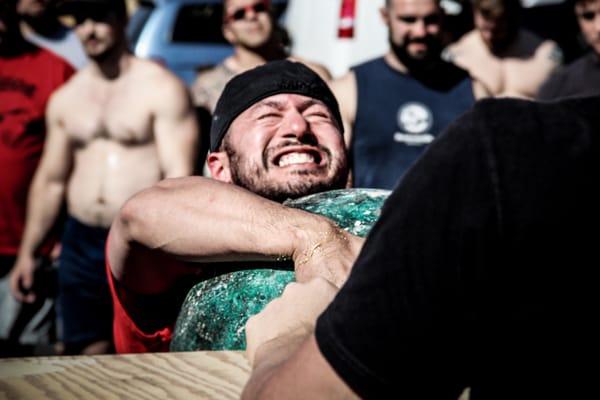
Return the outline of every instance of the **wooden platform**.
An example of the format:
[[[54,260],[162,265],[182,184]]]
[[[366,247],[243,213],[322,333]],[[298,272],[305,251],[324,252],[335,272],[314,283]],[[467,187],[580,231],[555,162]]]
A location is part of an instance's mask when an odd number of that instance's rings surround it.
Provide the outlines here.
[[[51,357],[0,359],[0,399],[146,399],[150,400],[167,399],[238,399],[250,373],[250,368],[243,352],[222,351],[217,352],[162,353],[130,355]]]

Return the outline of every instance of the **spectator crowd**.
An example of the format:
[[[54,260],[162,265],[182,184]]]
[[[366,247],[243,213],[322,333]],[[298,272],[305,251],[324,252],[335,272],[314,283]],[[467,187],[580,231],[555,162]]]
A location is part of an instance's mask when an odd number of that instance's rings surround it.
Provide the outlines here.
[[[543,352],[544,334],[553,329],[544,308],[552,306],[558,322],[587,329],[580,319],[591,292],[573,289],[582,282],[558,274],[559,263],[570,263],[582,281],[591,237],[580,240],[597,217],[587,186],[578,174],[588,167],[588,181],[596,177],[598,125],[600,85],[600,0],[567,0],[533,6],[519,0],[468,0],[451,2],[462,11],[459,19],[446,2],[437,0],[384,0],[379,12],[388,32],[389,51],[334,78],[323,64],[295,56],[288,36],[276,17],[269,0],[223,0],[222,34],[234,51],[219,64],[201,70],[189,88],[160,62],[139,58],[129,51],[126,33],[128,12],[125,0],[0,0],[0,356],[167,351],[176,317],[187,291],[203,278],[203,269],[214,261],[289,257],[294,263],[298,283],[248,323],[248,354],[256,369],[245,394],[254,398],[266,387],[283,397],[276,383],[313,382],[311,375],[297,374],[301,362],[314,362],[320,384],[339,395],[384,396],[393,377],[378,344],[399,340],[394,357],[414,362],[397,370],[410,382],[401,393],[422,398],[457,396],[468,385],[475,397],[513,393],[518,386],[487,380],[475,366],[525,352],[524,363],[506,375],[517,382],[531,365],[553,364]],[[284,207],[283,200],[340,188],[372,188],[393,190],[372,235],[365,240],[344,232],[327,218]],[[558,36],[562,19],[578,21],[577,41]],[[295,316],[304,336],[295,342],[283,315]],[[560,280],[571,300],[560,303],[551,294]],[[506,341],[491,349],[484,338],[502,336]],[[551,234],[568,230],[579,234],[561,241]],[[533,268],[536,251],[549,270]],[[502,287],[513,289],[510,299],[498,300]],[[372,310],[383,308],[398,318],[382,318]],[[509,327],[515,320],[523,324],[520,338]],[[577,298],[580,309],[571,313],[564,308]],[[463,357],[474,362],[450,365],[448,361]],[[462,327],[451,334],[433,335],[449,327]],[[551,255],[547,246],[565,247]],[[569,359],[558,347],[555,357]],[[571,220],[565,208],[575,207]],[[478,332],[462,331],[469,324]]]

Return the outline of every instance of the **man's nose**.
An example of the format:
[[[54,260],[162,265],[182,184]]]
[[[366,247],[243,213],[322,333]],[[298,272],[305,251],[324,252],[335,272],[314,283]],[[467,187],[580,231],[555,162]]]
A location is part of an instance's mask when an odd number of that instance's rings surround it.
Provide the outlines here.
[[[77,30],[82,33],[87,34],[93,30],[93,26],[94,22],[91,18],[86,18],[85,20],[77,25],[76,30]]]
[[[298,110],[291,110],[285,115],[284,122],[282,128],[282,132],[285,137],[294,137],[299,138],[310,132],[308,121],[305,118]]]
[[[426,27],[425,23],[423,19],[419,18],[414,22],[412,26],[412,30],[413,36],[420,37],[422,37],[426,35]]]
[[[258,14],[254,9],[253,7],[247,7],[245,11],[245,19],[250,20],[254,20],[257,18]]]

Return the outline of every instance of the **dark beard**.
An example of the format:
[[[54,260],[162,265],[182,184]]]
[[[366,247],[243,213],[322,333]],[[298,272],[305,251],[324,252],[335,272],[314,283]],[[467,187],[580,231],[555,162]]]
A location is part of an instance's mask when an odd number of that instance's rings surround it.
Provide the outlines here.
[[[407,51],[408,43],[400,46],[395,44],[390,40],[390,46],[394,54],[407,69],[411,75],[415,76],[420,75],[426,75],[437,66],[441,59],[440,57],[442,49],[442,45],[436,40],[426,37],[423,41],[427,46],[427,53],[421,58],[416,58],[410,55]]]
[[[410,76],[418,81],[425,86],[434,90],[443,91],[451,89],[459,82],[468,77],[467,72],[457,67],[453,64],[444,61],[441,57],[442,46],[440,42],[430,39],[427,43],[429,51],[427,55],[421,59],[415,59],[406,52],[406,46],[397,46],[390,42],[391,48],[395,55],[407,69]]]
[[[116,56],[117,52],[115,49],[116,46],[113,45],[112,47],[106,49],[101,53],[94,55],[87,54],[88,57],[96,63],[101,64],[106,62],[114,58],[114,59],[118,58]]]
[[[332,182],[324,182],[320,181],[315,183],[309,181],[293,185],[288,183],[278,187],[272,186],[259,185],[255,176],[245,176],[233,168],[231,168],[231,178],[233,183],[267,199],[281,203],[289,199],[294,199],[317,193],[323,192],[336,189],[341,189],[345,187],[346,179],[342,180],[338,177]],[[301,171],[297,173],[300,175],[305,174]]]
[[[266,184],[263,172],[257,167],[246,171],[246,173],[242,170],[244,163],[236,152],[229,146],[225,142],[225,150],[230,160],[229,165],[231,175],[231,179],[233,183],[265,198],[281,203],[288,199],[294,199],[321,192],[337,189],[345,188],[347,180],[348,172],[347,161],[342,162],[335,172],[333,179],[329,181],[322,181],[314,182],[311,178],[311,172],[307,171],[298,171],[297,174],[306,176],[306,181],[299,183],[297,182],[293,184],[289,182],[281,185]],[[267,171],[266,167],[263,171]]]
[[[518,34],[518,30],[515,29],[507,32],[502,36],[497,38],[490,43],[490,50],[493,54],[497,55],[501,55],[505,51],[516,41]]]

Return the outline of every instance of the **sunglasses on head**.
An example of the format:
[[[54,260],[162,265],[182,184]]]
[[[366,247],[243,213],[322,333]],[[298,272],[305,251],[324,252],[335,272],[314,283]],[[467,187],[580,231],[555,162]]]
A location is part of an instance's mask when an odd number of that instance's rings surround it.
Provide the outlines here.
[[[110,8],[102,7],[88,7],[84,9],[75,10],[67,15],[71,18],[75,26],[83,24],[87,19],[97,22],[106,22],[109,18],[112,12]]]
[[[245,19],[247,13],[251,10],[255,13],[262,13],[268,11],[268,3],[269,2],[265,1],[260,2],[245,6],[237,9],[228,15],[226,18],[227,21],[237,21]]]

